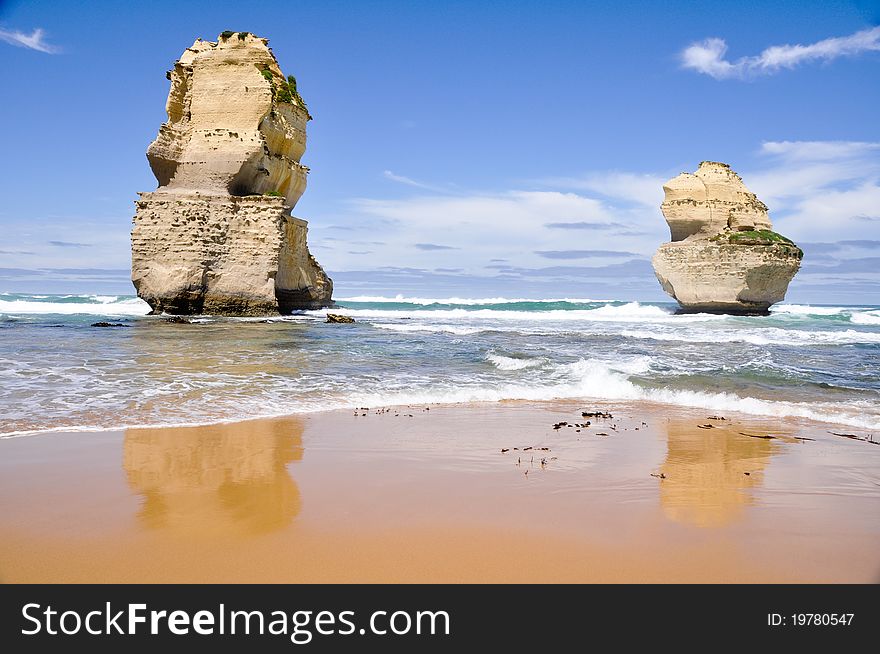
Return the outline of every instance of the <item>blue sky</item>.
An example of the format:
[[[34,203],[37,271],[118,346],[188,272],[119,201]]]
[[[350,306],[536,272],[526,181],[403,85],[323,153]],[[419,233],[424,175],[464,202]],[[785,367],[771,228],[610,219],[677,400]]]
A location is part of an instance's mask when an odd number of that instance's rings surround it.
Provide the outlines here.
[[[153,190],[156,184],[143,153],[165,118],[166,71],[197,36],[213,40],[222,30],[246,30],[268,38],[285,74],[295,74],[312,114],[304,163],[311,167],[308,189],[293,213],[309,220],[312,251],[336,281],[337,296],[373,294],[666,299],[650,270],[649,256],[669,234],[659,210],[663,181],[708,159],[729,162],[769,207],[775,228],[803,245],[807,257],[787,299],[800,302],[880,304],[880,34],[879,2],[642,3],[536,2],[150,2],[0,2],[0,115],[4,149],[0,167],[0,291],[133,293],[127,278],[130,224],[136,192]]]

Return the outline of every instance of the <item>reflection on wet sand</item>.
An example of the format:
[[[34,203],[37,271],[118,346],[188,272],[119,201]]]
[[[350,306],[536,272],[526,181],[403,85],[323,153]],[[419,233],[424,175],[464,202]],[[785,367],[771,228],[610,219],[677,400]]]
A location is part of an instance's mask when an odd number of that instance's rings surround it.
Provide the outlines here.
[[[294,418],[258,420],[243,423],[199,427],[127,430],[124,438],[123,465],[130,487],[144,499],[137,517],[143,526],[188,535],[247,535],[269,532],[287,525],[298,514],[301,504],[299,491],[286,466],[302,458],[302,422]]]
[[[721,527],[742,517],[745,507],[753,502],[752,490],[760,485],[765,467],[778,448],[777,441],[745,436],[730,426],[721,426],[711,429],[699,429],[692,420],[669,419],[664,426],[667,432],[667,457],[660,470],[666,477],[660,481],[660,501],[666,516],[675,521],[703,527]]]

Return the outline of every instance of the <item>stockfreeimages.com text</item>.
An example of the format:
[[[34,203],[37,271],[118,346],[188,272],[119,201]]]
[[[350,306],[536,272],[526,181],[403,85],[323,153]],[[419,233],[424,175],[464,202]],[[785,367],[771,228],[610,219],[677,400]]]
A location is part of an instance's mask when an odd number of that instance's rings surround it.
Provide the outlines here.
[[[152,610],[142,603],[125,604],[121,609],[112,607],[109,601],[101,608],[88,611],[60,610],[35,603],[25,604],[22,608],[22,616],[25,622],[20,633],[24,635],[72,635],[84,632],[93,635],[129,634],[218,635],[235,634],[288,636],[293,644],[307,644],[317,635],[402,635],[414,633],[420,635],[450,635],[450,615],[445,611],[373,611],[367,620],[359,628],[354,611],[320,611],[304,610],[294,611],[232,610],[221,604],[214,610],[200,610],[193,612],[182,610]]]

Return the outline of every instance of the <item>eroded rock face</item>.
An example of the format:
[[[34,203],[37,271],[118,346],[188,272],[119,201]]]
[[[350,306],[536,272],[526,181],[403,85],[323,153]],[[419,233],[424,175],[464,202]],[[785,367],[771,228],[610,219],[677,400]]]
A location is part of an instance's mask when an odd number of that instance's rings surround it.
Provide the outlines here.
[[[139,294],[156,312],[255,315],[330,305],[333,284],[309,252],[306,244],[307,222],[289,215],[292,208],[305,190],[308,168],[301,164],[309,115],[292,78],[285,79],[265,40],[246,33],[225,33],[215,42],[196,40],[169,72],[171,87],[166,106],[168,117],[146,154],[160,186],[156,191],[140,194],[132,232],[132,280]]]
[[[749,314],[765,314],[770,306],[784,298],[789,283],[799,268],[802,251],[789,240],[773,232],[766,206],[745,186],[741,179],[727,164],[704,161],[694,174],[684,173],[664,184],[665,199],[661,207],[671,231],[671,242],[660,246],[652,261],[655,273],[664,290],[678,301],[684,311]]]

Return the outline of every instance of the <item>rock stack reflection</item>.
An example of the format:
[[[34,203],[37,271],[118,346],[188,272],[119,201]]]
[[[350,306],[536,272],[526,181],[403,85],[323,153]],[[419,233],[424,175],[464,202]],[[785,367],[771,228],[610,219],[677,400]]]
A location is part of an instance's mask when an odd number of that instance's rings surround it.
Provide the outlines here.
[[[245,535],[269,532],[289,524],[301,508],[299,491],[287,468],[288,463],[302,459],[302,422],[293,418],[273,420],[259,420],[242,423],[189,428],[131,429],[126,432],[123,465],[130,487],[144,498],[138,517],[144,526],[189,534],[210,534]]]
[[[745,507],[753,502],[752,489],[760,485],[764,469],[776,448],[774,441],[741,435],[736,431],[725,427],[709,429],[698,429],[692,420],[673,420],[666,424],[668,444],[666,461],[661,469],[666,478],[660,482],[660,498],[664,513],[672,520],[704,527],[720,527],[741,518]]]

